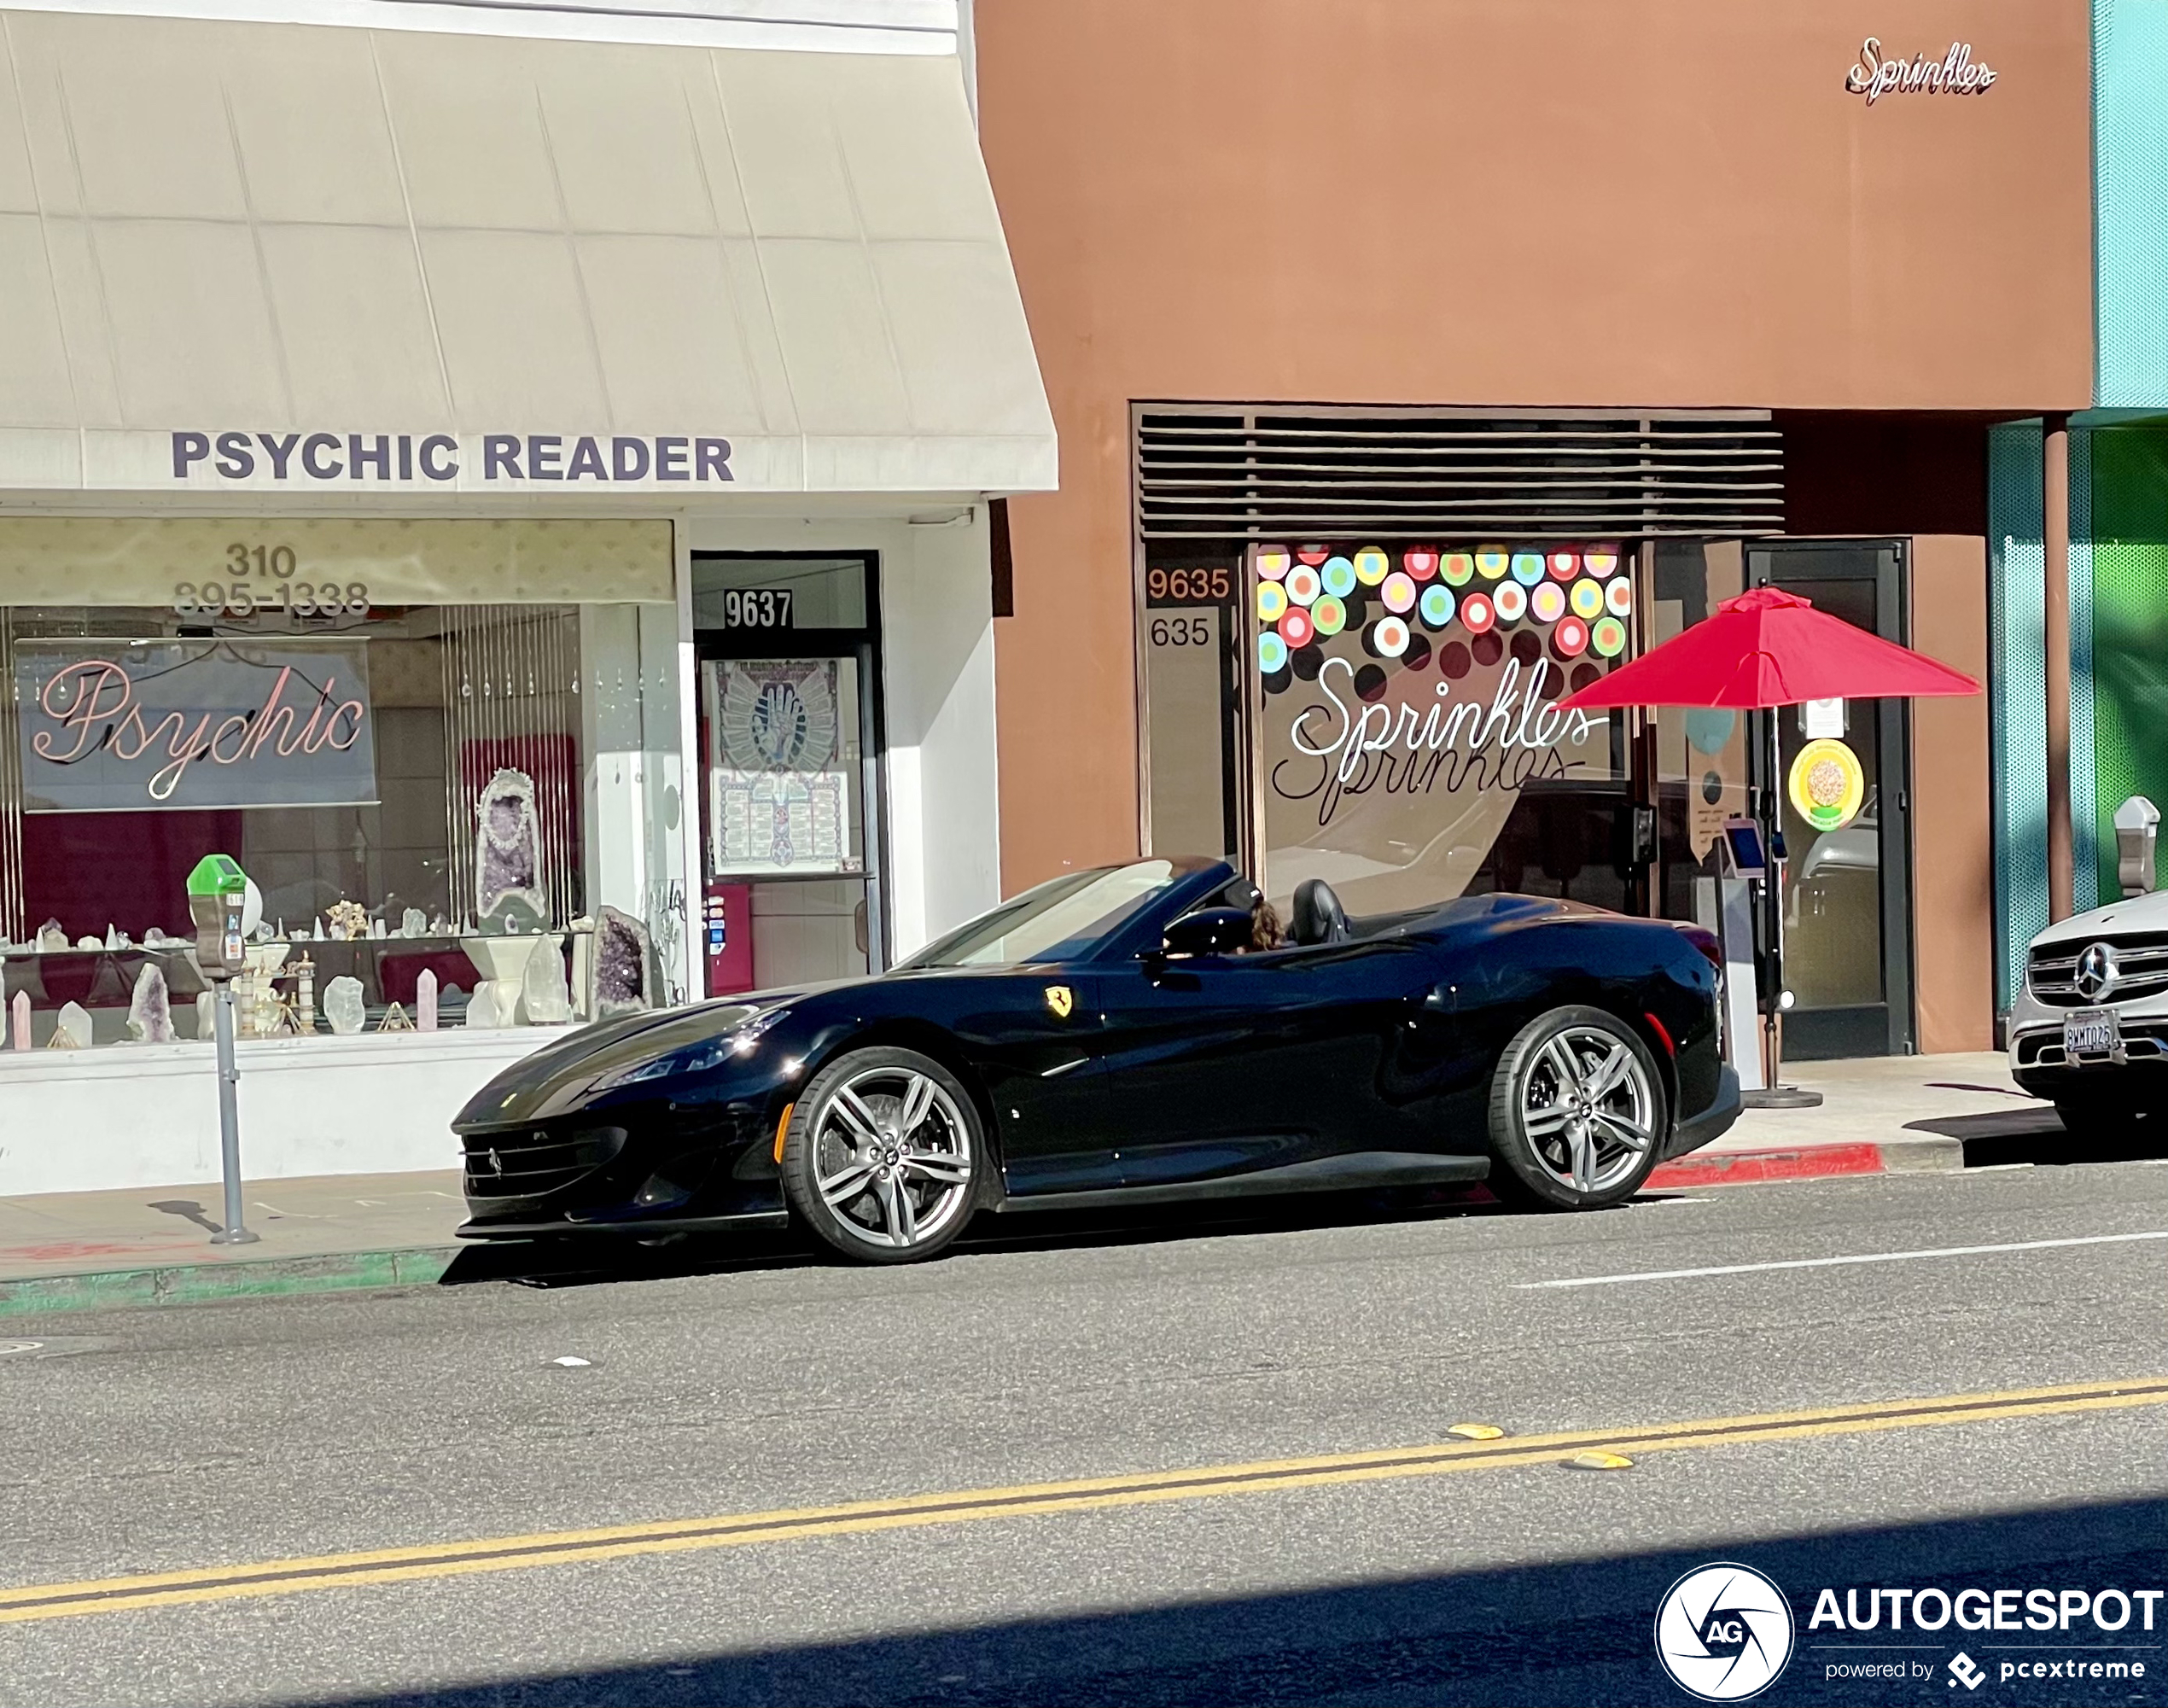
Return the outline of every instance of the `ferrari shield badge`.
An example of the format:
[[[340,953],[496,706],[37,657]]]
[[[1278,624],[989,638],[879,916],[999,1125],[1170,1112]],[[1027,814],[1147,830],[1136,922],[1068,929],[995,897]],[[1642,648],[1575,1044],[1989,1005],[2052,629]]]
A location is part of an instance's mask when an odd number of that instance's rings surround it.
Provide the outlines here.
[[[1074,1007],[1074,996],[1070,988],[1064,985],[1051,985],[1045,988],[1045,1000],[1056,1017],[1064,1018],[1069,1016]]]

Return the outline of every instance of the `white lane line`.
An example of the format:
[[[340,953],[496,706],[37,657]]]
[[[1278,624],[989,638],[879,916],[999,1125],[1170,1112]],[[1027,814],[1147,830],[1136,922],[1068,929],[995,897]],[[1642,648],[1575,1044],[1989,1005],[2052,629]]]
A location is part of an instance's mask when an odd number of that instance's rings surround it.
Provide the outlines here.
[[[1825,1257],[1555,1280],[1516,1284],[1516,1290],[1558,1289],[1798,1269],[1907,1262],[1918,1260],[2168,1239],[2168,1229],[2118,1234]]]

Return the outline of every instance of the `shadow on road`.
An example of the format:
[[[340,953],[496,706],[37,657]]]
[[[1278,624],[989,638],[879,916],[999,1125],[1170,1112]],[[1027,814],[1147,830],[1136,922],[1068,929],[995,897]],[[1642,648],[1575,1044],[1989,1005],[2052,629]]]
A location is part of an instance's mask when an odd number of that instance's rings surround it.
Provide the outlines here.
[[[2168,1158],[2168,1122],[2142,1116],[2116,1125],[2106,1123],[2075,1135],[2068,1132],[2052,1107],[2037,1106],[1919,1120],[1906,1123],[1906,1129],[1957,1139],[1963,1142],[1965,1165],[1969,1168],[2022,1164],[2056,1166]]]
[[[918,1607],[928,1629],[909,1635],[691,1654],[638,1665],[508,1677],[396,1696],[347,1699],[351,1707],[603,1704],[1143,1705],[1420,1704],[1592,1705],[1687,1702],[1656,1664],[1651,1630],[1658,1599],[1681,1575],[1711,1560],[1741,1561],[1781,1585],[1793,1609],[1796,1643],[1789,1665],[1757,1703],[1867,1704],[1972,1701],[1948,1670],[1961,1650],[2000,1684],[1976,1699],[2066,1704],[2168,1701],[2168,1615],[2103,1634],[2082,1617],[2069,1632],[1808,1629],[1820,1588],[1894,1587],[2125,1589],[2168,1585],[2168,1499],[2151,1499],[1756,1542],[1716,1540],[1702,1548],[1361,1583],[1319,1590],[1163,1605],[1063,1618],[944,1630],[937,1608]],[[2063,1661],[2143,1663],[2144,1676],[2027,1684],[1999,1681],[2003,1662]],[[1916,1662],[1927,1676],[1885,1683],[1830,1676],[1831,1666]],[[751,1634],[761,1623],[757,1603],[717,1606],[717,1624]],[[1897,1652],[1860,1647],[1891,1641],[1921,1646]]]
[[[958,1255],[1157,1244],[1238,1234],[1405,1222],[1510,1213],[1480,1186],[1355,1192],[1273,1199],[1141,1207],[1125,1214],[1043,1213],[1005,1216],[982,1212],[952,1249]],[[796,1231],[733,1234],[708,1239],[694,1234],[656,1245],[615,1237],[473,1245],[461,1250],[440,1280],[443,1286],[508,1280],[541,1286],[563,1286],[766,1268],[841,1265],[845,1260]],[[1611,1215],[1658,1202],[1677,1194],[1646,1194]]]

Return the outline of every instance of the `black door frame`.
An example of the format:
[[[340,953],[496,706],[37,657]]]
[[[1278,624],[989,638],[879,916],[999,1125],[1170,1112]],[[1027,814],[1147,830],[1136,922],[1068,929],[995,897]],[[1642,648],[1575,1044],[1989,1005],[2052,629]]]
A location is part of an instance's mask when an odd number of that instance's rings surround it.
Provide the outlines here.
[[[1877,755],[1879,842],[1884,1002],[1853,1009],[1814,1011],[1828,1018],[1817,1025],[1804,1010],[1786,1018],[1786,1054],[1799,1059],[1863,1052],[1858,1046],[1873,1039],[1862,1031],[1873,1006],[1885,1009],[1880,1053],[1914,1054],[1917,1034],[1913,961],[1913,865],[1909,811],[1911,778],[1910,703],[1901,698],[1881,701]],[[1744,551],[1745,586],[1862,580],[1856,568],[1833,560],[1870,552],[1881,555],[1874,575],[1876,632],[1881,638],[1909,645],[1909,540],[1902,537],[1749,540]],[[1769,717],[1786,715],[1786,712],[1750,714],[1750,777],[1754,787],[1782,786],[1782,779],[1765,778]]]
[[[860,735],[861,748],[860,809],[865,827],[865,882],[868,912],[868,971],[878,973],[894,963],[888,879],[889,847],[886,784],[885,692],[883,662],[879,553],[871,551],[702,551],[691,553],[693,573],[702,563],[859,562],[864,578],[865,621],[860,627],[694,629],[696,697],[702,691],[697,673],[707,660],[726,658],[853,657],[860,673]],[[705,894],[708,799],[704,715],[696,719],[702,735],[697,756],[702,866],[694,881]],[[778,874],[774,882],[791,882],[790,874]]]

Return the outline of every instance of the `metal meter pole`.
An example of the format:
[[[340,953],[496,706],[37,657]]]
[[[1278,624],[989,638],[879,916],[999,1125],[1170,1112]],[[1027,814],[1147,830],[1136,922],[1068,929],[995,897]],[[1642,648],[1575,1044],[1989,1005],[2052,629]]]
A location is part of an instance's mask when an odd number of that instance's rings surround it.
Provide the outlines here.
[[[224,1187],[224,1224],[221,1231],[213,1234],[211,1243],[223,1245],[256,1243],[260,1237],[244,1227],[239,1148],[236,1045],[236,1004],[231,979],[218,980],[214,1016]]]

